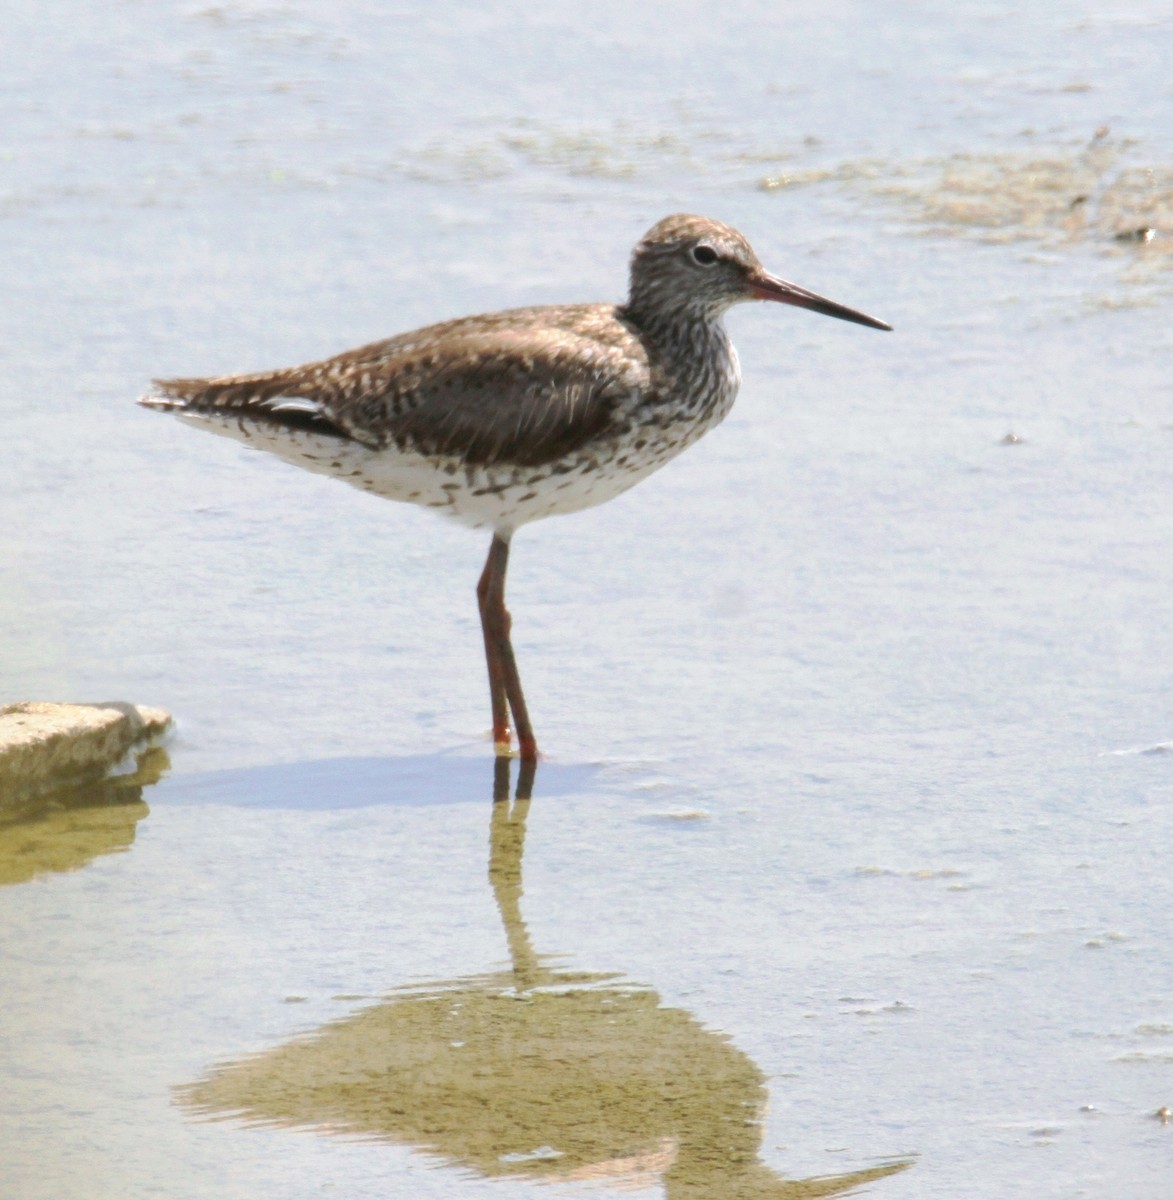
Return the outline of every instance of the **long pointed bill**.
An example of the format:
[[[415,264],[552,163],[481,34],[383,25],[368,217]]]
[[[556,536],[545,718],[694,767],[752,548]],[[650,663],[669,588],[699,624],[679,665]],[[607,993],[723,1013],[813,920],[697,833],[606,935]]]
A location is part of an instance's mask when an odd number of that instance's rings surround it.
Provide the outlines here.
[[[755,299],[776,301],[811,310],[818,313],[878,329],[890,331],[892,327],[885,322],[830,300],[794,284],[763,272],[753,277],[749,283],[749,293]]]

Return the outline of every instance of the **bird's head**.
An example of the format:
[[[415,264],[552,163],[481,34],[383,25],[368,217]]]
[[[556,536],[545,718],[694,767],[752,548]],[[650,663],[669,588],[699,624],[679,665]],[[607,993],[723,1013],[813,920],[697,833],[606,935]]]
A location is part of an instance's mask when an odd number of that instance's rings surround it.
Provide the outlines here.
[[[716,318],[733,305],[748,300],[770,300],[805,308],[827,315],[880,329],[892,328],[885,323],[767,273],[745,236],[732,227],[701,216],[678,214],[665,218],[648,231],[632,253],[629,310],[650,319],[677,314],[703,319]]]

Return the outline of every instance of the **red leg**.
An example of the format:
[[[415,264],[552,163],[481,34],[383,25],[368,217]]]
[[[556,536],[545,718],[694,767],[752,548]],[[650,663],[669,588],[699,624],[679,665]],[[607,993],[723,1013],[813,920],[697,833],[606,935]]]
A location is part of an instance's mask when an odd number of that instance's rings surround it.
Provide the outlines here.
[[[496,543],[495,539],[476,589],[483,633],[491,699],[494,744],[499,753],[507,753],[510,745],[511,732],[508,718],[507,697],[491,612],[493,582],[494,550]]]
[[[536,739],[530,722],[510,637],[512,621],[503,601],[509,549],[509,538],[495,533],[477,591],[485,644],[492,706],[494,741],[499,753],[507,752],[510,740],[508,717],[511,711],[518,738],[519,753],[522,761],[535,762],[538,755]]]

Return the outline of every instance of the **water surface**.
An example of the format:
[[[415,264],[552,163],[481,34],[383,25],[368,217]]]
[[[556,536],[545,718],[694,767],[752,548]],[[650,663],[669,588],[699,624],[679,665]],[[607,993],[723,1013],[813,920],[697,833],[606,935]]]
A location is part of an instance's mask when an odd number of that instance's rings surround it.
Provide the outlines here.
[[[1171,1133],[1153,1114],[1173,1101],[1173,941],[1168,920],[1173,719],[1173,388],[1169,385],[1173,142],[1167,6],[1085,1],[1023,12],[999,4],[556,6],[209,5],[12,8],[0,144],[0,236],[6,267],[0,508],[2,699],[131,699],[176,713],[170,775],[136,801],[7,830],[0,845],[5,967],[0,973],[0,1193],[6,1196],[535,1196],[539,1177],[610,1193],[622,1181],[649,1195],[804,1195],[859,1185],[878,1197],[1119,1197],[1164,1200]],[[517,648],[543,750],[511,882],[502,883],[499,807],[473,590],[484,538],[252,454],[132,405],[150,376],[263,368],[317,357],[431,320],[508,305],[621,297],[630,245],[664,213],[699,210],[741,227],[775,272],[893,322],[890,336],[766,305],[731,314],[745,385],[730,420],[665,471],[605,508],[523,530],[509,578]],[[538,1060],[567,1066],[510,1083],[550,1120],[539,1138],[458,1138],[440,1117],[473,1093],[440,1016],[490,1010],[518,983],[518,955],[535,972],[519,985],[576,1015],[564,1026],[510,1017]],[[369,1041],[428,1048],[412,1021],[435,1032],[437,1109],[404,1083],[394,1120],[312,1103],[289,1079],[366,1070]],[[591,1060],[643,1080],[598,1136],[567,1132]],[[735,1112],[744,1121],[725,1160],[695,1149]],[[522,1062],[485,1035],[480,1079]],[[629,1040],[600,1037],[617,1005]],[[284,1079],[280,1104],[251,1084]]]

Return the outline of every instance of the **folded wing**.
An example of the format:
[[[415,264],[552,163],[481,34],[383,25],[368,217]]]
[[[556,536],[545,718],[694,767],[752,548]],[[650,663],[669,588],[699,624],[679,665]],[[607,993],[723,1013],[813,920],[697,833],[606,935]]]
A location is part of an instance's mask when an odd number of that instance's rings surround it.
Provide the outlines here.
[[[143,403],[184,413],[278,425],[356,441],[372,449],[409,451],[481,465],[539,466],[559,460],[604,433],[624,406],[647,388],[647,363],[629,347],[567,328],[552,338],[548,328],[541,335],[521,327],[461,330],[458,324],[445,327],[443,339],[408,335],[290,370],[206,379],[155,380],[158,394],[143,399]]]

